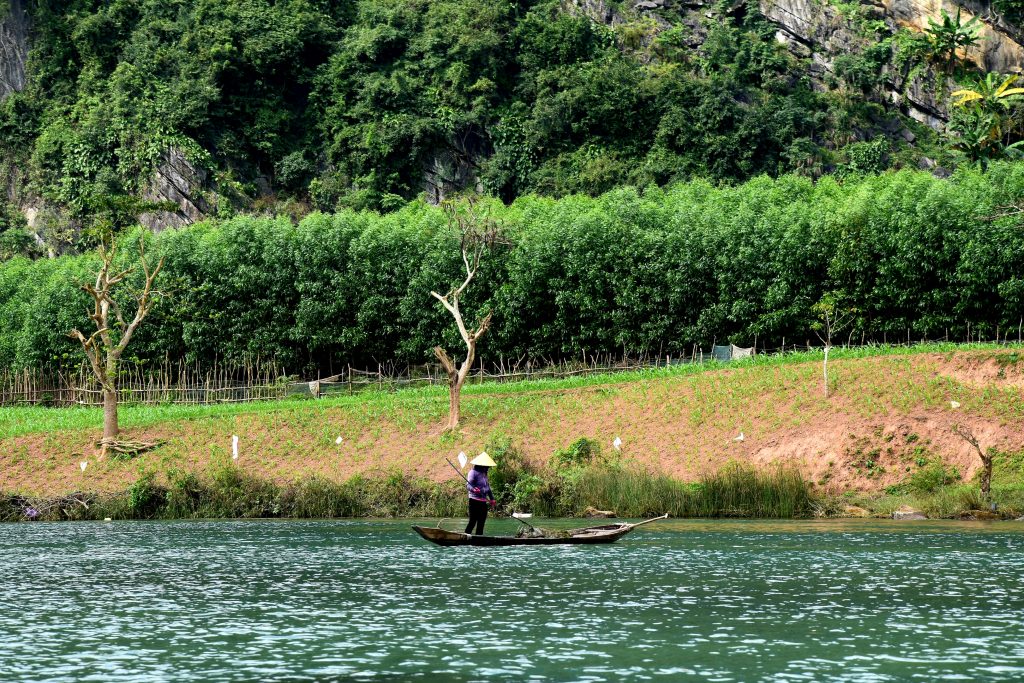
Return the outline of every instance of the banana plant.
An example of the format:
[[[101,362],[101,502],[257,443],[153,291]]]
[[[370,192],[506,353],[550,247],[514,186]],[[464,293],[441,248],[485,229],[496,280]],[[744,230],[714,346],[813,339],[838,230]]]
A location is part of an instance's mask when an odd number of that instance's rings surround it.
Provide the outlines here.
[[[952,146],[962,152],[972,161],[980,164],[984,167],[989,159],[1005,157],[1020,157],[1022,141],[1010,143],[1011,137],[1018,127],[1016,119],[1018,106],[1024,99],[1024,87],[1011,87],[1018,79],[1017,74],[1004,77],[996,73],[990,73],[974,87],[954,91],[951,96],[958,98],[953,105],[959,109],[950,123],[949,130],[959,136]]]
[[[955,18],[951,17],[945,10],[941,10],[941,23],[928,19],[929,27],[926,31],[931,47],[932,56],[936,61],[945,62],[946,73],[952,73],[958,49],[967,49],[976,45],[980,37],[981,26],[978,16],[973,17],[966,23],[962,23],[960,9],[958,9]]]

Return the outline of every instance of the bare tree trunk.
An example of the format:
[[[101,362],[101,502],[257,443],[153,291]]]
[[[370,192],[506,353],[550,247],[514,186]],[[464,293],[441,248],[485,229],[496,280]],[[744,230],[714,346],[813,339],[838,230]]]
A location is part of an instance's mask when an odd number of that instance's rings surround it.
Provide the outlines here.
[[[980,458],[982,465],[982,469],[979,484],[981,493],[984,498],[988,499],[990,495],[994,453],[992,448],[983,450],[980,445],[979,441],[970,428],[965,427],[958,425],[953,425],[952,431],[963,439],[974,448]]]
[[[116,440],[119,435],[118,412],[118,403],[117,394],[115,390],[108,388],[104,388],[103,393],[103,407],[104,415],[103,442],[106,444]]]
[[[990,497],[990,493],[993,465],[993,460],[990,448],[981,454],[983,470],[980,478],[980,489],[983,496],[987,499]]]
[[[457,382],[453,382],[450,387],[450,398],[449,417],[445,429],[448,430],[454,430],[458,428],[460,419],[460,399],[462,384]]]
[[[445,429],[450,430],[457,429],[460,421],[460,398],[462,388],[471,370],[475,357],[475,346],[490,326],[491,312],[487,313],[475,329],[467,328],[460,308],[460,298],[476,274],[484,251],[500,240],[498,226],[474,209],[475,201],[470,199],[463,209],[451,202],[446,203],[446,211],[449,217],[449,224],[459,228],[461,235],[461,254],[467,275],[460,286],[454,287],[445,295],[431,290],[430,295],[437,299],[452,315],[467,350],[465,359],[458,369],[450,356],[439,346],[434,348],[435,355],[446,370],[449,381],[450,403],[449,417]]]
[[[826,344],[824,351],[823,373],[824,381],[824,389],[825,397],[828,398],[830,394],[828,375],[828,357],[830,349],[830,345]]]
[[[467,356],[457,371],[455,363],[441,347],[435,347],[434,351],[436,356],[444,367],[448,376],[449,384],[450,404],[448,421],[445,426],[445,430],[453,430],[458,428],[460,420],[460,408],[461,390],[467,378],[475,357],[475,350],[476,338],[470,337],[471,342],[467,342]]]
[[[114,261],[115,243],[100,245],[101,264],[94,285],[85,284],[80,287],[93,298],[94,310],[89,316],[97,328],[88,338],[77,328],[68,334],[80,342],[94,375],[102,390],[104,415],[101,453],[105,453],[109,447],[116,446],[119,434],[117,396],[118,368],[119,361],[135,331],[150,311],[160,293],[153,290],[153,285],[164,263],[163,257],[152,270],[145,257],[144,241],[140,239],[139,248],[140,263],[145,276],[145,283],[142,290],[131,294],[137,305],[134,317],[128,321],[113,294],[114,289],[133,272],[134,267],[119,271],[112,270]]]

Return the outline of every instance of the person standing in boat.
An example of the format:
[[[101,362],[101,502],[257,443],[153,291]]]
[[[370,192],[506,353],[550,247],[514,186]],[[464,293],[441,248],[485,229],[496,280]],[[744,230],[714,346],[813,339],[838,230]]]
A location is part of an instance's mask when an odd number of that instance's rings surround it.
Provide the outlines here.
[[[474,466],[467,478],[467,483],[469,518],[465,533],[470,534],[482,535],[489,507],[494,508],[496,504],[488,479],[487,473],[490,467],[497,465],[485,451],[469,462]]]

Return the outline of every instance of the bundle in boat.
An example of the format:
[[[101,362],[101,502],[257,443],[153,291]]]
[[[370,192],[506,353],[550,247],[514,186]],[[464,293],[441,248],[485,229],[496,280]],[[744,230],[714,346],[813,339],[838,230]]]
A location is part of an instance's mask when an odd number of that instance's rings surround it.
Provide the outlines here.
[[[522,527],[517,530],[515,538],[567,538],[571,536],[571,530],[556,530],[540,527]]]

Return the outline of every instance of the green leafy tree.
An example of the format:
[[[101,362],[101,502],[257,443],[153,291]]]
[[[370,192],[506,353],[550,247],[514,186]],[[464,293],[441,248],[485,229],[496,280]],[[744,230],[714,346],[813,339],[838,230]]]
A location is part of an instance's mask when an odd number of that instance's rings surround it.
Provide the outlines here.
[[[0,201],[0,262],[8,260],[17,256],[35,256],[39,255],[39,249],[34,238],[29,232],[24,216],[13,206],[5,202]]]

